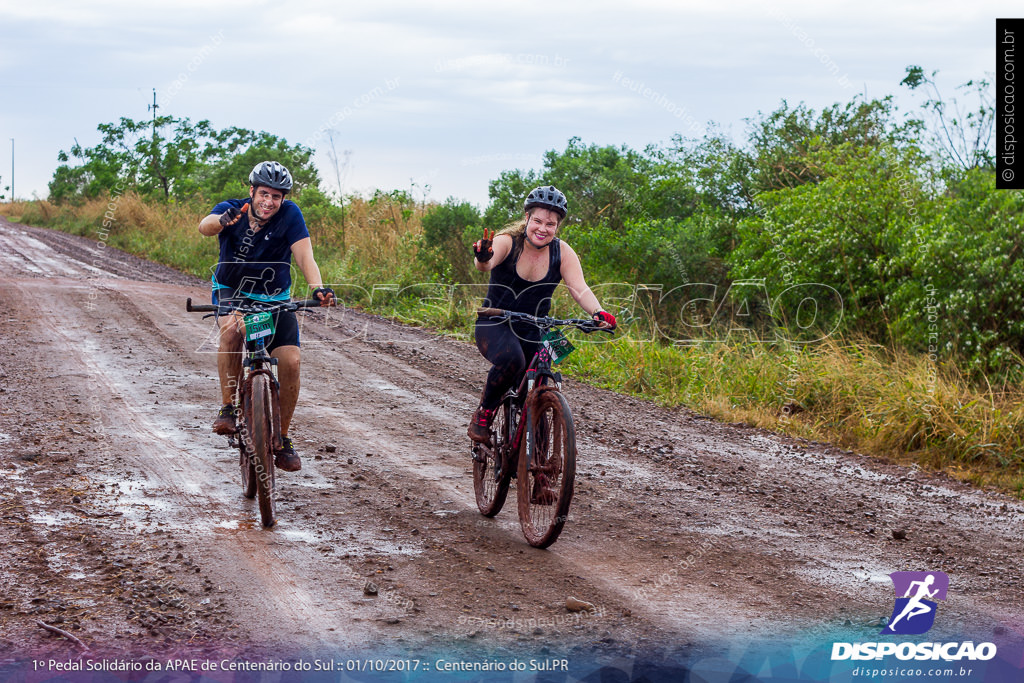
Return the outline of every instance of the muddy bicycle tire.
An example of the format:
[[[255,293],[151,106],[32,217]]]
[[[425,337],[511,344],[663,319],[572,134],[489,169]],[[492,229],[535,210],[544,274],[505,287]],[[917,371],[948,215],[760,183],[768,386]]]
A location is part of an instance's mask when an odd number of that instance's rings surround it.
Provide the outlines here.
[[[257,374],[252,378],[251,391],[251,421],[249,425],[253,452],[250,454],[255,475],[258,503],[262,525],[271,528],[275,523],[275,504],[274,497],[275,481],[273,443],[273,402],[269,378],[264,374]]]
[[[248,415],[251,415],[251,400],[243,395],[241,390],[243,378],[240,373],[235,385],[239,389],[236,393],[233,405],[235,411],[236,425],[236,432],[232,438],[237,441],[236,445],[239,450],[239,462],[242,484],[243,496],[248,499],[256,498],[256,479],[254,463],[248,455],[244,436],[245,432],[244,425]]]
[[[514,462],[508,462],[511,458],[510,440],[516,426],[510,424],[513,413],[511,398],[507,398],[498,407],[491,427],[492,435],[492,448],[474,449],[473,470],[474,491],[478,508],[484,516],[493,517],[502,509],[507,497],[513,470],[515,466]],[[499,457],[506,461],[499,476],[495,476]],[[483,460],[477,460],[477,452],[485,455]]]
[[[254,462],[248,455],[243,441],[240,438],[238,446],[240,452],[239,461],[241,473],[242,481],[243,496],[248,499],[252,499],[256,497],[257,489],[257,480]]]
[[[245,426],[248,415],[251,415],[251,401],[249,397],[238,396],[239,401],[245,400],[246,404],[236,414],[237,431],[234,437],[237,441],[237,447],[239,451],[239,464],[241,475],[243,496],[248,499],[256,498],[257,488],[257,480],[255,471],[254,460],[248,455],[251,447],[251,440],[248,435],[248,431]],[[248,438],[250,447],[245,444]]]
[[[576,462],[576,445],[573,421],[567,399],[554,387],[542,387],[528,403],[525,418],[529,421],[526,426],[527,432],[520,447],[517,488],[518,510],[523,533],[531,547],[546,548],[556,541],[565,524],[573,494]]]

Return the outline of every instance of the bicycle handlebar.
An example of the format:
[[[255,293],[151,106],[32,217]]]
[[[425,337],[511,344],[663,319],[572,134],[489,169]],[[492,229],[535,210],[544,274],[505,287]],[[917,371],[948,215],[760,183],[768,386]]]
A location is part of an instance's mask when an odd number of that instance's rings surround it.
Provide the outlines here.
[[[320,307],[322,302],[315,299],[281,302],[250,302],[242,304],[236,304],[222,303],[218,305],[205,304],[193,305],[191,297],[188,297],[186,303],[186,312],[211,312],[220,315],[227,315],[234,311],[241,311],[245,313],[285,311],[296,311],[302,309]]]
[[[492,308],[480,308],[477,312],[479,316],[495,318],[500,318],[504,320],[516,320],[533,324],[543,328],[562,326],[572,326],[588,334],[595,331],[601,331],[613,334],[615,328],[600,327],[598,322],[592,319],[561,319],[550,317],[540,317],[518,312]]]

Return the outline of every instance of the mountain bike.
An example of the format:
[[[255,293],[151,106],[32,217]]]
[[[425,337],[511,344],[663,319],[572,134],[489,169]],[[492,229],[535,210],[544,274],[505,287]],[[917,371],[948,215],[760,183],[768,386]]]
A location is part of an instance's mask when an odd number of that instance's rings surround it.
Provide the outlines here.
[[[250,499],[257,497],[261,520],[264,528],[275,525],[275,477],[274,452],[282,447],[280,412],[279,383],[276,374],[277,359],[269,355],[265,343],[275,332],[273,313],[281,311],[294,311],[321,306],[319,300],[305,300],[290,302],[223,302],[218,305],[194,305],[189,297],[186,303],[186,312],[208,312],[203,318],[236,314],[242,315],[244,350],[242,370],[235,384],[236,389],[234,401],[243,495]]]
[[[506,500],[512,479],[516,477],[518,512],[523,533],[530,546],[545,548],[556,542],[566,521],[573,493],[577,452],[573,420],[568,402],[561,392],[562,376],[551,367],[566,357],[574,348],[562,333],[562,328],[573,327],[587,333],[599,330],[612,333],[612,329],[601,327],[593,319],[561,319],[488,308],[478,310],[478,315],[499,323],[524,322],[541,328],[542,340],[518,387],[503,396],[492,422],[490,444],[474,443],[472,447],[474,487],[477,505],[483,515],[493,517],[501,510]]]

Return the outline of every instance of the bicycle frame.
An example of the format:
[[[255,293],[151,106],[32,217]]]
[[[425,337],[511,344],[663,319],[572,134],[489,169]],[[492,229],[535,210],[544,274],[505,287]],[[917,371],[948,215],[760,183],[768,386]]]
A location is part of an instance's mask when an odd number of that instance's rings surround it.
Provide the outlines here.
[[[562,328],[573,327],[585,333],[601,330],[611,333],[612,329],[593,320],[540,317],[518,312],[482,307],[477,312],[480,319],[488,318],[496,324],[526,323],[535,326],[541,333],[540,342],[515,390],[510,390],[502,396],[495,417],[500,419],[490,430],[490,438],[484,443],[473,438],[472,450],[474,495],[480,513],[490,518],[499,513],[506,501],[512,479],[517,479],[517,508],[524,536],[531,547],[546,548],[556,541],[567,519],[572,498],[577,459],[575,431],[569,404],[562,392],[562,376],[551,367],[574,348],[562,333]]]
[[[519,417],[514,435],[509,444],[511,453],[517,452],[523,438],[525,421],[521,419],[525,412],[526,404],[535,386],[545,384],[545,380],[549,379],[561,390],[562,375],[551,370],[552,361],[549,348],[542,344],[533,357],[514,395],[519,411]],[[546,317],[538,317],[516,312],[488,308],[478,309],[478,315],[485,316],[497,321],[508,322],[519,320],[533,324],[543,331],[548,331],[558,328],[572,326],[586,333],[602,330],[610,333],[612,331],[597,326],[594,321],[575,319],[561,319]],[[506,394],[502,401],[510,395]]]
[[[517,403],[519,410],[519,418],[517,422],[516,431],[511,441],[510,446],[512,452],[516,452],[519,447],[524,434],[526,421],[522,419],[525,408],[525,404],[533,388],[538,385],[542,386],[546,384],[545,379],[549,378],[560,390],[561,386],[561,374],[551,370],[551,360],[549,350],[542,346],[535,354],[515,393]]]
[[[280,384],[274,371],[278,363],[266,350],[265,337],[245,342],[245,355],[243,359],[242,378],[236,390],[241,409],[246,418],[251,418],[251,406],[249,402],[252,395],[252,383],[257,375],[267,375],[271,385],[271,396],[273,405],[272,442],[274,449],[280,449],[282,445],[279,397]]]

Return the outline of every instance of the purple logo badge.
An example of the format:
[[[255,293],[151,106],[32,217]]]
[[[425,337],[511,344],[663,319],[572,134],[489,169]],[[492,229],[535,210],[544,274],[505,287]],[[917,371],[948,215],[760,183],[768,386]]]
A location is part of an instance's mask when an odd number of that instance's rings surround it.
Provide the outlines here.
[[[886,635],[898,634],[907,635],[923,634],[933,626],[937,607],[936,599],[945,601],[949,585],[949,578],[943,571],[932,572],[894,572],[889,575],[893,583],[896,596],[894,609],[886,627],[880,633]]]

